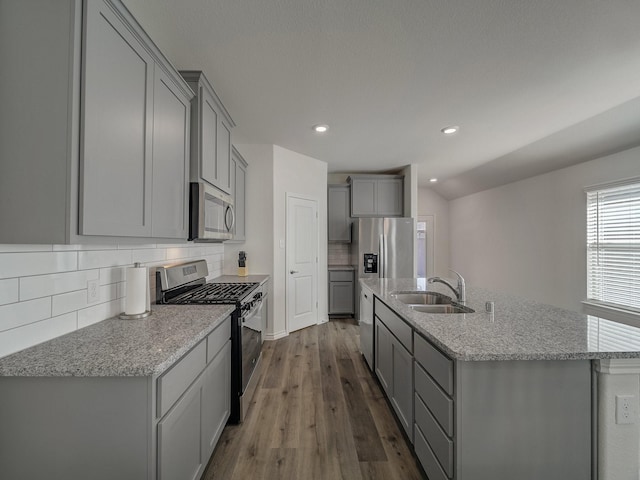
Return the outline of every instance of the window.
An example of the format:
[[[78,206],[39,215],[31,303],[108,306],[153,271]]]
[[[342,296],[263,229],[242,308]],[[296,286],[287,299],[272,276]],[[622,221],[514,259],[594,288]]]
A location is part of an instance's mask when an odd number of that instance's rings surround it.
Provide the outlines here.
[[[640,315],[640,177],[611,184],[586,188],[587,198],[587,298],[585,303],[585,312],[600,315],[606,312],[628,315],[637,319]]]

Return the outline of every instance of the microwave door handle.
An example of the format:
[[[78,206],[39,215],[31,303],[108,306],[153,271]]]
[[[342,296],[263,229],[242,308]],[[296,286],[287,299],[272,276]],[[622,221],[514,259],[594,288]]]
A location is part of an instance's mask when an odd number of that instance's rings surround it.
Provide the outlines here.
[[[225,213],[225,228],[226,226],[228,232],[231,232],[235,224],[235,213],[233,207],[229,204]],[[231,221],[229,224],[228,222],[229,212],[231,215]]]

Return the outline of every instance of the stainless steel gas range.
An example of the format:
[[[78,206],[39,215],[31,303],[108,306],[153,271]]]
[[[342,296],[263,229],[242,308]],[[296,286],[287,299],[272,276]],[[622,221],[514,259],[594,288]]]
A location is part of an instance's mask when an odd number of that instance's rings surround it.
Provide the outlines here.
[[[232,361],[231,366],[231,403],[230,422],[239,423],[243,421],[255,389],[256,380],[254,373],[261,359],[263,316],[263,292],[259,283],[226,283],[206,282],[208,268],[204,260],[190,262],[158,268],[156,275],[156,303],[161,304],[228,304],[237,306],[231,316]]]

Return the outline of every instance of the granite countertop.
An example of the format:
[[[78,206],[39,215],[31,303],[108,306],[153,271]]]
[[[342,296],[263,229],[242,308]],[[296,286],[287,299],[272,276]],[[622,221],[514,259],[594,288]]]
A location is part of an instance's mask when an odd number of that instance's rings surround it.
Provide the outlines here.
[[[355,269],[353,265],[339,265],[332,264],[328,265],[328,270],[331,271],[354,271]]]
[[[226,320],[234,309],[235,305],[152,305],[152,315],[142,320],[120,320],[116,316],[0,359],[0,376],[75,376],[98,377],[121,376],[145,376],[160,375],[222,322]]]
[[[250,275],[242,277],[235,275],[224,275],[211,280],[212,283],[260,283],[261,285],[265,283],[270,279],[269,275]]]
[[[429,290],[455,297],[452,291],[442,284],[426,284],[425,279],[372,279],[360,281],[426,338],[430,340],[451,357],[462,361],[503,360],[559,360],[584,359],[640,358],[640,329],[608,320],[531,301],[515,296],[467,286],[466,290],[467,300],[466,305],[477,312],[466,314],[429,314],[417,312],[390,296],[395,291]],[[484,306],[487,301],[495,302],[494,314],[487,313]]]

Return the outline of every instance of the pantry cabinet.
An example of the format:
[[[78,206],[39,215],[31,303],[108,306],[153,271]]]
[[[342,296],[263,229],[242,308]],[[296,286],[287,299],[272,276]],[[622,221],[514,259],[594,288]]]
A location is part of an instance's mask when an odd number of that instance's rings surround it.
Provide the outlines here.
[[[203,181],[231,195],[233,187],[231,181],[231,153],[232,149],[231,136],[231,131],[235,124],[209,81],[202,71],[180,71],[182,75],[196,95],[193,99],[191,117],[192,122],[191,139],[191,182],[198,182]]]
[[[0,20],[3,42],[0,58],[3,68],[3,107],[0,111],[0,157],[4,159],[0,176],[0,224],[10,226],[0,230],[0,243],[83,243],[186,239],[189,152],[185,142],[189,138],[191,89],[119,0],[63,0],[52,3],[45,0],[27,2],[4,2]],[[30,91],[28,100],[14,92]]]

